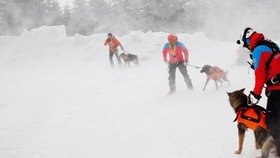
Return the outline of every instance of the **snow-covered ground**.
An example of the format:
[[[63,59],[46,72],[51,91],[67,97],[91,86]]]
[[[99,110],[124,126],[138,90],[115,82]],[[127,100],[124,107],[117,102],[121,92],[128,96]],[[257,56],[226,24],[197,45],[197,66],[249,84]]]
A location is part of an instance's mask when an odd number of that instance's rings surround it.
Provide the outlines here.
[[[202,91],[206,78],[205,74],[201,74],[197,68],[188,67],[189,74],[192,80],[195,90],[192,92],[187,89],[181,74],[177,71],[177,94],[170,96],[166,95],[169,89],[167,67],[162,60],[162,47],[166,41],[167,33],[133,32],[124,36],[118,36],[124,47],[129,52],[140,56],[141,68],[110,68],[107,49],[103,44],[107,34],[96,34],[88,37],[82,36],[66,37],[64,27],[58,27],[44,27],[24,32],[21,37],[0,37],[0,130],[0,157],[7,158],[206,158],[246,158],[258,156],[261,152],[255,149],[252,131],[247,132],[242,155],[233,154],[238,145],[238,137],[236,125],[233,121],[235,115],[228,102],[226,91],[230,91],[245,88],[247,94],[253,87],[253,71],[248,70],[248,66],[239,66],[235,64],[237,46],[234,42],[230,43],[209,40],[201,33],[191,34],[179,34],[179,40],[184,42],[190,53],[190,64],[201,66],[205,64],[216,65],[229,71],[228,77],[231,82],[230,86],[225,85],[216,92],[212,80],[208,85],[206,91]],[[263,97],[260,104],[265,107],[265,97]]]

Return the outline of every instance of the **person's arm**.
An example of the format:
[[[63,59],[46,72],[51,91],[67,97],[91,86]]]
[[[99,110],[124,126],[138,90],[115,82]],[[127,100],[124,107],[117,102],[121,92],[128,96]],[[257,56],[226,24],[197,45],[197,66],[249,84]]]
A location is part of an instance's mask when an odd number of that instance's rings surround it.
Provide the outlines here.
[[[252,54],[253,54],[252,58],[254,62],[255,78],[255,84],[253,92],[256,94],[254,95],[260,96],[264,85],[266,81],[266,75],[267,77],[266,70],[266,61],[267,61],[263,51],[259,49],[255,49],[257,50],[254,50]]]
[[[182,49],[184,56],[184,62],[189,62],[189,53],[187,49],[184,45],[182,45]]]
[[[114,37],[114,40],[118,47],[119,45],[123,51],[124,49],[122,45],[117,38]]]
[[[108,43],[108,39],[106,39],[104,43],[105,47]]]
[[[162,52],[164,62],[168,62],[167,59],[168,50],[168,46],[166,45],[165,45]]]

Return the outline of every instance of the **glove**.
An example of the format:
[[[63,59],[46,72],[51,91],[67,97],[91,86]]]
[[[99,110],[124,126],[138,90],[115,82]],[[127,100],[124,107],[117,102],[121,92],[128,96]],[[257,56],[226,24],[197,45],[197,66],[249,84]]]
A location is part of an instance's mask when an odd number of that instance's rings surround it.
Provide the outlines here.
[[[261,96],[260,95],[256,95],[253,91],[250,91],[250,94],[248,96],[247,101],[248,99],[248,104],[251,105],[256,105],[258,103],[261,98]]]
[[[184,66],[187,66],[188,64],[188,62],[186,60],[184,63]]]

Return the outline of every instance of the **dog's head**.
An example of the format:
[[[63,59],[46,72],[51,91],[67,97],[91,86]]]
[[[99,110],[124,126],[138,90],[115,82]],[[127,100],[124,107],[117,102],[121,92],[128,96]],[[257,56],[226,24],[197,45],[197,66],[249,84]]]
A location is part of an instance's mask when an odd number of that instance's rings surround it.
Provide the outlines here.
[[[118,56],[123,59],[127,58],[127,55],[124,53],[122,53]]]
[[[204,65],[201,70],[200,73],[204,73],[205,71],[206,74],[210,74],[212,70],[212,66],[208,65]]]
[[[247,95],[244,94],[244,92],[245,88],[231,92],[227,92],[228,96],[229,96],[229,100],[230,104],[234,110],[235,112],[236,110],[239,106],[246,106],[247,104]]]
[[[121,58],[125,61],[127,61],[129,57],[128,56],[126,53],[122,53],[118,56]]]

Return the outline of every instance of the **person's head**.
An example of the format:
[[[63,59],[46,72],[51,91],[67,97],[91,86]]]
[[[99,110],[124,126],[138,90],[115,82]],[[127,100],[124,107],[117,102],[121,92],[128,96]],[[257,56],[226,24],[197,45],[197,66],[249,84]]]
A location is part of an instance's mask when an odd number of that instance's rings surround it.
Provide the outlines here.
[[[170,34],[168,36],[168,41],[171,45],[175,45],[178,40],[178,37],[176,35]]]
[[[252,28],[248,27],[244,29],[241,39],[236,42],[239,44],[243,44],[243,48],[244,47],[250,50],[249,45],[250,47],[250,38],[255,32]]]
[[[244,29],[242,36],[240,40],[237,40],[237,44],[242,44],[243,46],[244,47],[251,51],[252,51],[259,41],[265,40],[264,39],[264,38],[263,34],[259,33],[258,33],[251,28],[249,27],[248,27]]]
[[[113,33],[108,33],[108,38],[111,39],[113,35],[111,34]]]

